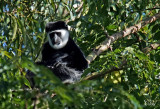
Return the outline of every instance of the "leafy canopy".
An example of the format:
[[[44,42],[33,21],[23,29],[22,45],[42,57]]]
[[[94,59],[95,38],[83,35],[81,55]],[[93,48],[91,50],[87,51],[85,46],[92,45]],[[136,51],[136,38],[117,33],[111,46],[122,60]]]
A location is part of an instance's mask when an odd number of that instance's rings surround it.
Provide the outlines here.
[[[148,24],[137,32],[129,35],[125,38],[119,39],[112,44],[109,49],[101,54],[91,63],[89,68],[85,72],[80,82],[73,84],[65,85],[61,83],[59,79],[55,77],[49,69],[43,66],[38,66],[34,64],[35,61],[39,61],[41,58],[41,51],[43,43],[47,40],[45,32],[45,24],[50,21],[65,20],[71,28],[70,34],[85,54],[87,56],[92,52],[94,48],[111,35],[117,32],[124,30],[128,27],[132,26],[145,19],[156,14],[160,10],[159,0],[108,0],[35,0],[2,0],[0,4],[0,103],[0,107],[5,109],[16,108],[65,108],[65,107],[93,109],[102,109],[106,108],[115,109],[119,108],[122,109],[153,108],[158,109],[160,106],[160,86],[159,82],[160,76],[160,49],[159,45],[160,39],[160,21],[158,20],[152,23]],[[25,77],[27,69],[33,72],[36,74],[36,84],[40,87],[37,89],[31,89],[29,81]],[[84,79],[92,73],[98,75],[90,80]],[[25,84],[28,88],[24,88]]]

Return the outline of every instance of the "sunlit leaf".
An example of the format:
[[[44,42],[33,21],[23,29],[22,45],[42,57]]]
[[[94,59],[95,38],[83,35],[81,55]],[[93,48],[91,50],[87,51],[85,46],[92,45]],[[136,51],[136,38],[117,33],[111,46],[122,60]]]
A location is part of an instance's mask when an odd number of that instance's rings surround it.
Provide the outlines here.
[[[13,26],[14,24],[13,29],[13,33],[12,40],[13,42],[16,38],[17,28],[17,21],[16,17],[11,15],[11,16],[13,20]]]

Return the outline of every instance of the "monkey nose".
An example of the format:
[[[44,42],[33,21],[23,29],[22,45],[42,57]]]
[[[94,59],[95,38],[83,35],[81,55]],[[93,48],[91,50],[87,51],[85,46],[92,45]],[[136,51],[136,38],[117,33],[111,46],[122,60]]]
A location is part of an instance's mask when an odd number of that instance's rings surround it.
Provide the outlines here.
[[[52,37],[52,42],[55,44],[59,45],[61,41],[60,37],[59,36],[55,34],[53,38]]]

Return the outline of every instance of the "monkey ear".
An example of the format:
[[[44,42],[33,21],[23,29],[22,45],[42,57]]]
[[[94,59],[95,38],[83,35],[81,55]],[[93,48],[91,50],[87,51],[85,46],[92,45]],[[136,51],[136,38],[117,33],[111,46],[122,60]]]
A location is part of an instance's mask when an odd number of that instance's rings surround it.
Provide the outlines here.
[[[68,26],[65,22],[65,27],[68,31]]]
[[[65,26],[68,27],[68,26],[65,22]]]

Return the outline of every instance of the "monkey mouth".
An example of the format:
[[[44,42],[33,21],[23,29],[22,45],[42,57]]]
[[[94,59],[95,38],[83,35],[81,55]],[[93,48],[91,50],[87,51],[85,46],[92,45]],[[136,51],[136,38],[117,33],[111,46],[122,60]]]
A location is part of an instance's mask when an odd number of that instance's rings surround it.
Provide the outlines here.
[[[61,41],[62,40],[58,37],[54,40],[54,44],[55,44],[59,45]]]

